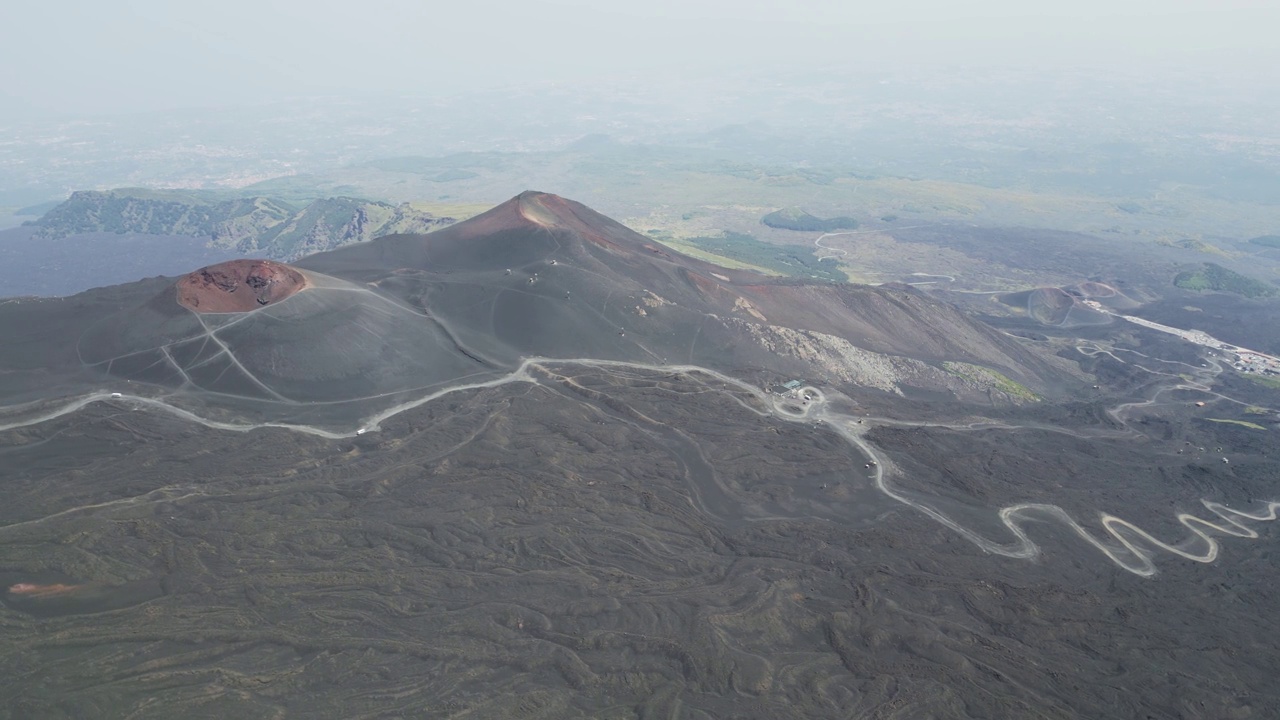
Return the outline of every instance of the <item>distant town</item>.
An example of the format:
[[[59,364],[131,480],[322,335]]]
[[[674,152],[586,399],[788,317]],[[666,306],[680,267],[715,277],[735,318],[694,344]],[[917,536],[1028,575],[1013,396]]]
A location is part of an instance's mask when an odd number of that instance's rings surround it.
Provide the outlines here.
[[[1253,374],[1280,376],[1280,358],[1224,342],[1202,331],[1179,329],[1134,316],[1120,315],[1111,311],[1097,301],[1087,300],[1083,303],[1092,308],[1141,326],[1177,336],[1187,341],[1229,354],[1231,366],[1239,372]]]

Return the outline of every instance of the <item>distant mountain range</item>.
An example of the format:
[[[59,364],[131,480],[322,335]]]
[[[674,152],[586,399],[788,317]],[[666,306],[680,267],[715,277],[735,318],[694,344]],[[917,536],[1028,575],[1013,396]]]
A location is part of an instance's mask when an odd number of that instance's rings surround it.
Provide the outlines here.
[[[428,232],[455,223],[453,218],[441,217],[416,209],[407,203],[397,205],[349,197],[334,197],[316,200],[300,208],[278,199],[260,196],[236,197],[205,191],[163,191],[131,188],[106,191],[77,191],[32,223],[37,229],[32,239],[60,239],[83,234],[107,232],[121,234],[174,235],[205,238],[211,245],[286,260],[389,234]]]

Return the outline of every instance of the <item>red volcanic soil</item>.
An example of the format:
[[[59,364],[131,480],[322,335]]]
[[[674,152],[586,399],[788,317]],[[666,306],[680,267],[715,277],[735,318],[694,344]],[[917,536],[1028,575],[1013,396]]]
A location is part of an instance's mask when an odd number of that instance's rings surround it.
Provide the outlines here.
[[[535,227],[573,231],[592,243],[614,250],[620,249],[614,238],[605,237],[615,222],[585,207],[554,194],[531,191],[526,191],[484,213],[456,226],[456,231],[464,237],[480,237],[508,230]],[[661,254],[666,252],[652,246],[646,246],[649,250]]]
[[[178,303],[189,309],[203,313],[226,313],[247,312],[282,300],[308,287],[305,275],[287,265],[267,260],[245,260],[230,261],[206,267],[189,274],[176,283]]]
[[[75,590],[80,586],[57,583],[44,585],[29,583],[19,583],[9,587],[8,592],[13,595],[35,598],[39,598],[65,594]]]

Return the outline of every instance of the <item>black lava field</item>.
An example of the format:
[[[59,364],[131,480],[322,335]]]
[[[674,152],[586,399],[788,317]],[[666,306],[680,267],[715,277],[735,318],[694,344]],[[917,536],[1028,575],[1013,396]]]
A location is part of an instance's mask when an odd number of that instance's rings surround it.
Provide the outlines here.
[[[1280,700],[1274,679],[1280,656],[1267,620],[1278,613],[1275,432],[1280,392],[1233,377],[1217,358],[1134,325],[1118,343],[1105,315],[1067,323],[1080,299],[1061,290],[1014,298],[1053,332],[1082,335],[1051,350],[905,285],[860,286],[758,276],[681,256],[570,200],[527,192],[483,215],[425,236],[393,236],[246,273],[207,268],[199,287],[162,277],[58,299],[0,301],[0,718],[1266,718]],[[831,368],[836,354],[867,376],[898,378],[870,388]],[[259,308],[214,313],[222,291]]]

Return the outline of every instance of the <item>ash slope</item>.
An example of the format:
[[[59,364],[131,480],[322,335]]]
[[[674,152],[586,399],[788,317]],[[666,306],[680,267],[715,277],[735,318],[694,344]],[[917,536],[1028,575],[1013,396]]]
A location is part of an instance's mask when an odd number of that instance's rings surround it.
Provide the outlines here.
[[[726,269],[669,250],[579,203],[545,193],[526,192],[482,215],[429,236],[396,236],[305,258],[297,267],[376,285],[463,329],[474,339],[489,337],[524,355],[698,362],[715,366],[769,366],[743,346],[738,329],[744,324],[770,324],[831,334],[873,351],[936,360],[965,360],[992,365],[1034,383],[1053,375],[1043,361],[1007,338],[905,286],[881,287],[823,284],[765,278],[754,273]]]
[[[732,371],[765,369],[820,378],[827,374],[809,358],[765,339],[791,330],[837,338],[871,352],[935,362],[953,359],[992,367],[1026,384],[1045,389],[1059,377],[1059,367],[955,309],[904,286],[869,287],[783,280],[723,268],[669,250],[579,203],[545,193],[526,192],[480,216],[428,236],[396,236],[305,258],[297,267],[375,286],[438,320],[478,356],[507,366],[526,356],[611,359],[651,363],[682,362]]]
[[[423,393],[461,382],[484,382],[510,373],[529,357],[605,359],[659,365],[678,362],[720,369],[762,383],[787,377],[878,387],[889,392],[906,383],[981,395],[1004,381],[996,374],[986,388],[961,382],[939,367],[946,360],[981,365],[1041,392],[1054,384],[1058,370],[1049,361],[956,310],[905,287],[865,287],[784,281],[726,269],[672,252],[584,206],[550,194],[527,192],[465,223],[428,235],[393,236],[307,258],[295,265],[308,288],[247,312],[193,312],[178,302],[182,289],[163,279],[101,289],[63,300],[25,301],[0,306],[0,328],[17,340],[0,352],[0,403],[28,402],[94,390],[155,397],[205,416],[230,421],[304,424],[352,433],[367,419]],[[244,310],[252,303],[213,308]]]

